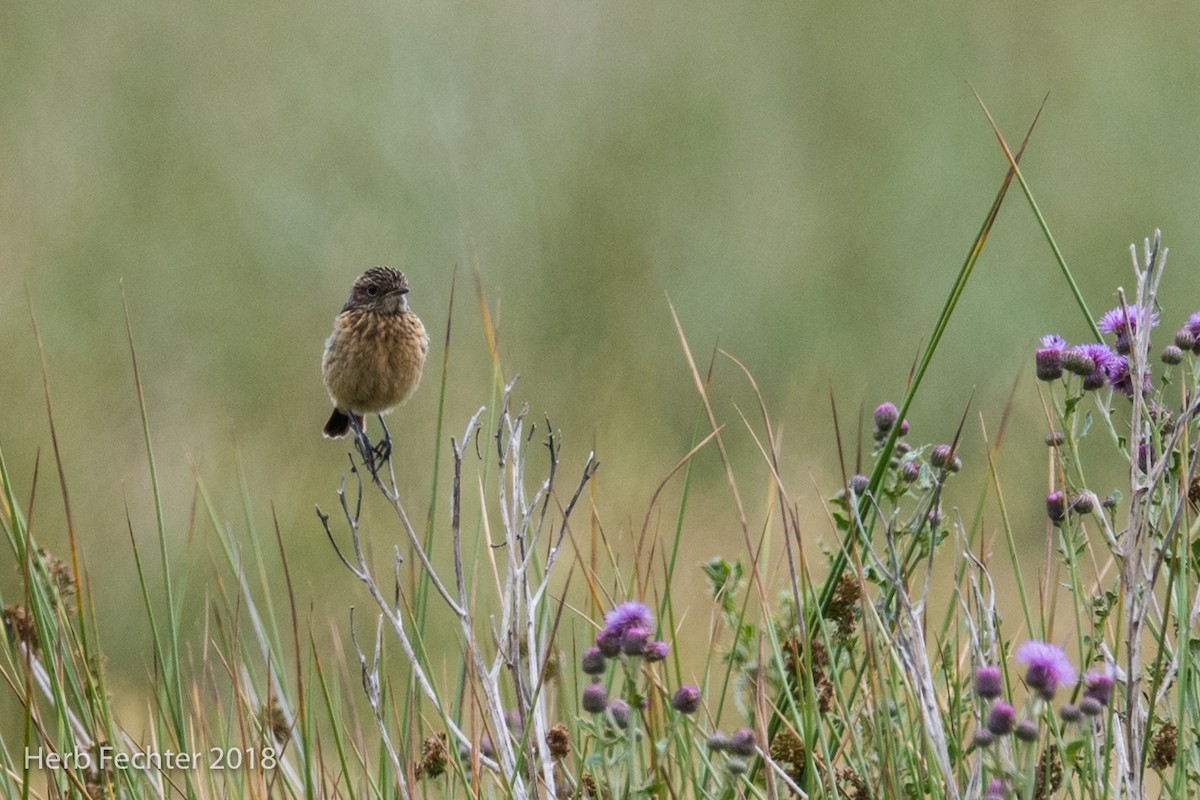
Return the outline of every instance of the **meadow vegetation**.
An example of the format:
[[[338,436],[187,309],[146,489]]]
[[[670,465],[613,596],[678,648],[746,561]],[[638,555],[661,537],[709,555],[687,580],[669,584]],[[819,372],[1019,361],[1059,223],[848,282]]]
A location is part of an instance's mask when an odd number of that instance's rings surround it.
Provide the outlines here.
[[[412,460],[377,461],[351,451],[315,504],[331,557],[343,567],[330,591],[343,603],[331,648],[315,636],[320,620],[293,585],[285,535],[254,526],[254,486],[244,489],[244,525],[231,525],[197,474],[195,513],[223,556],[202,589],[182,582],[171,556],[131,318],[128,337],[157,519],[155,543],[130,542],[143,604],[135,611],[151,634],[142,705],[118,703],[99,626],[86,546],[76,535],[48,383],[45,403],[53,447],[23,491],[0,454],[3,532],[20,574],[21,592],[3,598],[6,636],[0,676],[22,713],[0,745],[0,788],[5,796],[562,797],[1096,798],[1191,797],[1200,786],[1196,738],[1200,680],[1192,664],[1200,599],[1197,544],[1200,315],[1162,302],[1168,252],[1157,233],[1132,252],[1134,282],[1102,316],[1090,313],[1017,165],[1021,154],[997,136],[1011,165],[905,388],[869,413],[870,440],[853,441],[834,417],[844,482],[824,503],[834,542],[818,551],[802,536],[797,504],[779,466],[787,456],[752,373],[720,347],[699,361],[677,316],[675,330],[698,401],[694,441],[655,491],[629,559],[595,516],[602,454],[580,452],[570,433],[534,417],[501,363],[482,290],[478,296],[492,367],[489,395],[466,421],[439,419],[428,499],[405,490]],[[1047,331],[1028,362],[1046,414],[1045,440],[1014,445],[1046,450],[1044,550],[1036,560],[1022,553],[997,460],[1004,431],[981,430],[987,457],[973,464],[959,456],[968,414],[946,440],[931,440],[907,417],[1014,178],[1040,223],[1091,332],[1079,343]],[[687,538],[692,464],[707,453],[719,461],[738,526],[723,552],[699,561]],[[737,420],[769,471],[767,485],[747,487],[727,454],[732,431],[713,412],[712,362],[731,362],[757,399]],[[56,554],[40,546],[24,509],[45,491],[46,473],[60,488],[70,547]],[[988,475],[973,516],[946,501],[959,475],[974,469]],[[684,606],[672,592],[678,577],[697,569],[708,585],[708,609]],[[1093,458],[1117,460],[1128,481],[1115,491],[1091,483]],[[453,340],[448,329],[432,389],[445,398]],[[681,487],[667,526],[651,523],[666,485]],[[706,641],[699,661],[679,655],[688,639]],[[1151,337],[1164,318],[1177,328],[1166,346]],[[1015,576],[1010,589],[997,585],[997,564]],[[438,483],[443,458],[452,477]]]

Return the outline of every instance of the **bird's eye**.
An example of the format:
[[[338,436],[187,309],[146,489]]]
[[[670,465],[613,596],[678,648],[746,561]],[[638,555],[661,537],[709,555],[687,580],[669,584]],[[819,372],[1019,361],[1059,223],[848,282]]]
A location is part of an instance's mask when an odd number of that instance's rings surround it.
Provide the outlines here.
[[[367,287],[366,291],[369,296],[375,296],[378,291],[377,287],[373,285]]]

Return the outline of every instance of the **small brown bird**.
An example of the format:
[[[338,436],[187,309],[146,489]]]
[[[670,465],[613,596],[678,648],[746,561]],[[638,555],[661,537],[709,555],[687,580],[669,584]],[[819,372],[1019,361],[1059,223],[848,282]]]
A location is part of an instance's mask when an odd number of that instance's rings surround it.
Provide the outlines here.
[[[409,309],[407,297],[409,288],[404,274],[389,266],[378,266],[368,270],[355,280],[350,296],[334,322],[333,330],[325,345],[322,367],[323,380],[335,407],[324,429],[325,437],[336,438],[347,435],[353,427],[362,439],[364,415],[374,413],[382,416],[409,398],[418,385],[429,346],[428,335],[419,317]],[[386,459],[386,449],[380,454]]]

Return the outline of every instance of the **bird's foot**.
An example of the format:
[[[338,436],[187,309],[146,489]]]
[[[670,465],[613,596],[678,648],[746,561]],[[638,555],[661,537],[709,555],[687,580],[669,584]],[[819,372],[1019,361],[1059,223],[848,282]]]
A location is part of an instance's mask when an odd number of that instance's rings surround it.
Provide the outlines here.
[[[382,414],[381,413],[378,417],[383,434],[383,438],[375,445],[374,452],[379,459],[381,464],[389,460],[392,453],[392,441],[390,436],[390,432],[387,427]]]
[[[373,446],[370,451],[373,457],[378,460],[380,466],[390,460],[392,449],[392,445],[390,437],[385,437]]]

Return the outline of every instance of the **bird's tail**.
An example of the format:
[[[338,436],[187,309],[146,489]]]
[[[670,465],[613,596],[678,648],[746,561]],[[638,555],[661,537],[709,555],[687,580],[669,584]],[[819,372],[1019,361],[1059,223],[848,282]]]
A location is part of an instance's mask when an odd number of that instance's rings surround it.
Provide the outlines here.
[[[325,438],[340,438],[349,434],[351,430],[351,418],[349,414],[335,407],[323,430]],[[359,415],[353,415],[361,428],[363,421],[363,417]]]

